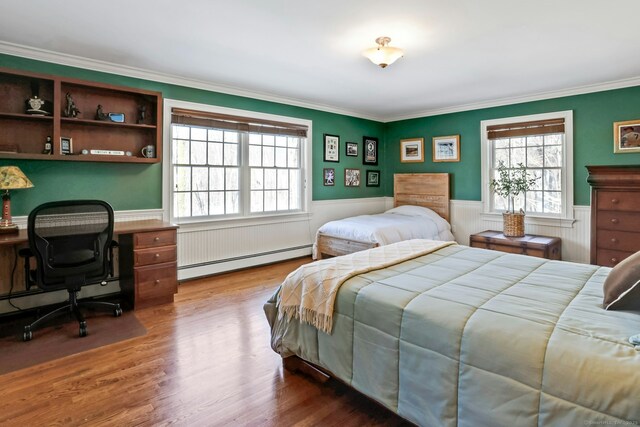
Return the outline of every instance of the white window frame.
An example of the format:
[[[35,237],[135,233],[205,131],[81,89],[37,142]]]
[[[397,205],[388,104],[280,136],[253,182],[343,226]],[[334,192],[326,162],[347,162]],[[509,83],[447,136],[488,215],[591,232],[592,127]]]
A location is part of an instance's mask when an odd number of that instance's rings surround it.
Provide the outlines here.
[[[528,213],[525,218],[527,223],[535,225],[571,227],[575,221],[574,215],[573,168],[573,110],[504,118],[481,121],[481,162],[482,184],[482,200],[483,210],[482,219],[494,221],[501,220],[502,212],[491,211],[491,202],[492,192],[490,186],[490,172],[493,161],[493,153],[487,130],[488,126],[563,118],[565,127],[563,153],[563,162],[561,175],[562,187],[562,211],[560,215],[556,216]]]
[[[312,121],[304,119],[210,105],[170,99],[164,99],[163,114],[163,164],[162,169],[163,205],[163,220],[187,226],[191,232],[200,229],[225,228],[273,223],[285,221],[299,217],[310,218],[311,196],[311,167]],[[255,213],[243,215],[223,216],[217,218],[207,217],[195,217],[177,218],[173,216],[173,188],[172,129],[171,117],[172,108],[179,108],[265,120],[283,122],[307,126],[308,130],[306,141],[301,148],[301,184],[302,190],[300,211],[292,212],[277,212]],[[248,199],[248,195],[241,192],[240,197]],[[245,149],[241,147],[241,156],[245,156]],[[241,182],[249,178],[241,176]],[[241,162],[246,160],[242,157]]]

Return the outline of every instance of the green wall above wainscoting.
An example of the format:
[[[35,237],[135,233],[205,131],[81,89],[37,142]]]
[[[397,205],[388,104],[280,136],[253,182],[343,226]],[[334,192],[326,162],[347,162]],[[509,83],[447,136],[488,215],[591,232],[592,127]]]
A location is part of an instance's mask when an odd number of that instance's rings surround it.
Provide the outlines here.
[[[452,199],[481,200],[481,161],[480,122],[484,120],[569,110],[573,110],[574,134],[574,205],[590,205],[590,188],[586,180],[587,176],[586,165],[607,165],[640,164],[640,153],[613,154],[613,122],[640,119],[640,86],[633,87],[510,105],[399,121],[387,123],[385,132],[386,160],[384,180],[387,196],[393,193],[391,172],[448,172],[452,174]],[[432,137],[460,134],[461,161],[453,163],[432,163]],[[400,163],[400,139],[425,138],[425,163]]]
[[[344,153],[346,141],[358,142],[361,150],[363,136],[377,137],[382,141],[384,133],[384,123],[316,110],[181,86],[122,76],[0,54],[0,67],[22,70],[158,91],[166,98],[313,120],[312,151],[312,198],[316,200],[375,197],[384,196],[385,187],[366,187],[363,182],[360,187],[344,188],[344,168],[360,168],[364,179],[366,168],[362,164],[362,153],[357,157],[346,157]],[[107,200],[118,210],[155,209],[162,207],[162,167],[158,164],[133,164],[103,163],[0,159],[0,165],[14,164],[20,167],[36,186],[32,189],[12,192],[12,215],[27,215],[32,208],[45,201],[67,199],[95,198]],[[323,133],[340,135],[340,163],[323,163]],[[323,167],[336,168],[336,185],[332,187],[323,187],[322,172]],[[384,158],[384,143],[379,145],[379,160]]]
[[[452,198],[462,200],[481,200],[480,124],[483,120],[568,110],[574,110],[574,204],[588,206],[590,198],[585,165],[626,164],[640,164],[640,154],[613,154],[613,122],[640,119],[640,86],[469,111],[385,123],[311,109],[182,86],[151,81],[0,54],[0,67],[4,67],[157,91],[166,98],[313,120],[312,149],[312,198],[316,200],[393,196],[393,173],[414,172],[448,172],[452,174]],[[129,164],[0,159],[0,165],[16,164],[33,182],[36,188],[12,192],[12,214],[25,216],[32,208],[45,201],[65,199],[98,198],[110,201],[116,210],[155,209],[162,207],[162,169],[160,164]],[[461,161],[454,163],[435,163],[431,161],[432,136],[461,135]],[[400,163],[400,139],[425,138],[425,163]],[[340,135],[340,163],[323,162],[323,133]],[[363,166],[362,161],[362,140],[364,136],[379,137],[378,166]],[[361,187],[344,187],[344,168],[359,168],[362,174]],[[365,187],[366,170],[380,170],[382,185],[378,187]],[[336,172],[336,186],[323,187],[322,168],[334,168]],[[345,142],[358,142],[359,157],[346,157]]]

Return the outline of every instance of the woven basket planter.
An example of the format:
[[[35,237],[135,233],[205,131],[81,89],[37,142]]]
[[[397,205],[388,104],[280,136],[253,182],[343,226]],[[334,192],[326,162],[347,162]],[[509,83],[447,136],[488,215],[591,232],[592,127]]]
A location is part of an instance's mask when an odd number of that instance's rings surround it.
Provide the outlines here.
[[[503,213],[503,234],[508,237],[522,237],[525,235],[524,228],[524,223],[525,213]]]

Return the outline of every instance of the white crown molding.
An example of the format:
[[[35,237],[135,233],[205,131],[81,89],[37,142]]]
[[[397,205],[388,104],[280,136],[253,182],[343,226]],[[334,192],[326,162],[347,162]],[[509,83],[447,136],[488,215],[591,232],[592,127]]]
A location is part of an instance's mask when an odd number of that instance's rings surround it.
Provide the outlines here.
[[[439,115],[496,107],[523,103],[564,97],[624,88],[636,86],[640,86],[640,76],[632,78],[595,84],[554,91],[542,92],[534,94],[516,97],[510,97],[493,100],[429,110],[422,111],[399,116],[387,117],[385,123],[403,120],[420,118]]]
[[[357,111],[346,110],[341,108],[267,93],[260,92],[193,79],[97,60],[21,45],[0,41],[0,53],[37,60],[113,74],[216,92],[289,105],[386,123],[398,121],[509,105],[618,89],[640,85],[640,76],[631,78],[589,85],[554,91],[550,91],[516,97],[509,97],[475,103],[465,104],[415,112],[396,116],[380,117]]]
[[[362,112],[347,110],[336,107],[293,98],[285,97],[273,94],[248,90],[236,87],[216,84],[201,80],[187,78],[134,67],[81,57],[43,49],[0,41],[0,53],[37,60],[124,76],[199,89],[226,94],[283,104],[376,121],[384,122],[383,118],[370,115]]]

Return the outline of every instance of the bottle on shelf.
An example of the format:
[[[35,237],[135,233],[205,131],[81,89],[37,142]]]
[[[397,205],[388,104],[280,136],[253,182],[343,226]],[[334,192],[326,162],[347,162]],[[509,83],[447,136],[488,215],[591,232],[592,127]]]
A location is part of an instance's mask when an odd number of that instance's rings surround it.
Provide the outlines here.
[[[52,140],[51,136],[47,136],[46,139],[46,143],[45,141],[44,148],[42,154],[53,154]]]

